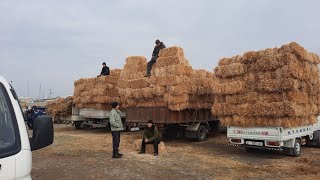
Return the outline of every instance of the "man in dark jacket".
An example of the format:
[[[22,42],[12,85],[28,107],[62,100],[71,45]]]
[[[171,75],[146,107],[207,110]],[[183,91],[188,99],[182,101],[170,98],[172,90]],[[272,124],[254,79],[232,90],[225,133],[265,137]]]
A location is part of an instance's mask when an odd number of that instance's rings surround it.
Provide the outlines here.
[[[111,75],[110,74],[110,70],[108,66],[107,67],[105,62],[104,61],[102,65],[103,67],[101,72],[99,76],[98,74],[98,77],[103,76]]]
[[[158,146],[161,140],[161,134],[155,125],[152,120],[149,120],[147,124],[147,128],[146,128],[144,133],[141,148],[141,152],[140,150],[139,154],[144,154],[146,150],[146,144],[153,144],[154,146],[154,156],[158,156]]]
[[[155,41],[156,45],[157,46],[155,46],[153,51],[151,60],[148,62],[147,67],[147,73],[145,77],[150,77],[151,75],[151,71],[153,64],[155,64],[157,59],[159,56],[159,54],[160,50],[166,48],[166,47],[163,42],[159,41],[161,40],[157,40]]]

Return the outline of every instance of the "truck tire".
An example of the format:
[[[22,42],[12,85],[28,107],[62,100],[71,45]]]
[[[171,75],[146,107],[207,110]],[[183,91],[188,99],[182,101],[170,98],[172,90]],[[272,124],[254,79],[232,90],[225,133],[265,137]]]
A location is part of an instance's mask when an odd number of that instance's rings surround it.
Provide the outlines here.
[[[75,122],[75,128],[78,129],[82,129],[81,126],[81,122]]]
[[[296,139],[294,145],[294,147],[290,149],[290,154],[294,157],[299,157],[301,154],[301,141],[300,139]]]
[[[207,135],[208,131],[206,127],[202,125],[200,125],[197,131],[197,139],[200,143],[200,141],[205,141],[207,139]]]
[[[172,125],[170,127],[170,125],[165,129],[165,133],[163,135],[164,138],[169,140],[177,138],[178,133],[179,129],[178,126]]]

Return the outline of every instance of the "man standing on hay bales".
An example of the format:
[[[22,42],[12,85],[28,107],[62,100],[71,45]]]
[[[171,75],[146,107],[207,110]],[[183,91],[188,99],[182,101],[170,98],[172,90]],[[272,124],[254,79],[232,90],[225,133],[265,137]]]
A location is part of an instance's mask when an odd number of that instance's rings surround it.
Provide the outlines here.
[[[164,43],[157,39],[155,42],[156,44],[156,46],[155,46],[153,51],[151,60],[148,62],[147,67],[147,75],[146,73],[145,77],[150,77],[151,75],[151,71],[153,64],[155,64],[157,59],[159,56],[159,54],[160,50],[166,48],[166,45],[165,47]]]
[[[155,125],[152,120],[149,120],[147,124],[147,128],[145,130],[142,141],[141,148],[141,152],[140,150],[139,154],[145,154],[146,150],[146,144],[153,144],[154,146],[154,156],[158,156],[158,145],[160,144],[161,138],[161,134]]]
[[[102,65],[103,67],[101,72],[100,75],[97,76],[97,77],[110,75],[110,70],[108,66],[107,67],[105,62],[103,62]]]
[[[120,114],[121,114],[120,110],[119,109],[119,105],[117,102],[113,102],[111,103],[112,109],[110,113],[110,123],[112,134],[113,150],[113,154],[112,158],[122,158],[122,154],[119,153],[120,136],[120,132],[124,130]]]

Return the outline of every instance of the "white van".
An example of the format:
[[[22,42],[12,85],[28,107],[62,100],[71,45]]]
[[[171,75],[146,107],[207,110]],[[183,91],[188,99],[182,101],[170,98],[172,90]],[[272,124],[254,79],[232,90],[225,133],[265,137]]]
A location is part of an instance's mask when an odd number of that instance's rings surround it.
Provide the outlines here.
[[[29,139],[24,121],[24,118],[18,100],[17,96],[14,90],[8,82],[0,75],[0,180],[7,180],[16,179],[20,180],[24,179],[28,180],[31,179],[32,159],[32,155],[31,151],[39,149],[47,146],[53,143],[53,125],[52,121],[50,117],[39,117],[35,119],[34,123],[33,132],[33,136]]]

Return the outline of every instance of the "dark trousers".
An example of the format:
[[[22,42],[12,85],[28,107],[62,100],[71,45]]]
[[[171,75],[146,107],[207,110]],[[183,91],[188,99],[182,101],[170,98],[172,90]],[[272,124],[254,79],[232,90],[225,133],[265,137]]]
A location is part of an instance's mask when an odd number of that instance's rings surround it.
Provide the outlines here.
[[[120,136],[120,131],[112,131],[112,135],[113,151],[113,155],[118,155],[119,153]]]
[[[153,64],[155,64],[157,59],[157,57],[152,57],[150,61],[148,62],[147,67],[147,75],[151,75],[151,72]]]
[[[33,119],[31,118],[27,118],[27,124],[29,129],[32,129],[33,125],[33,121],[32,123]]]
[[[146,143],[145,140],[145,139],[142,140],[141,151],[144,152],[146,151],[146,144],[152,144],[154,145],[154,153],[157,153],[158,155],[158,146],[160,142],[160,139],[154,139],[153,141],[149,142]]]

